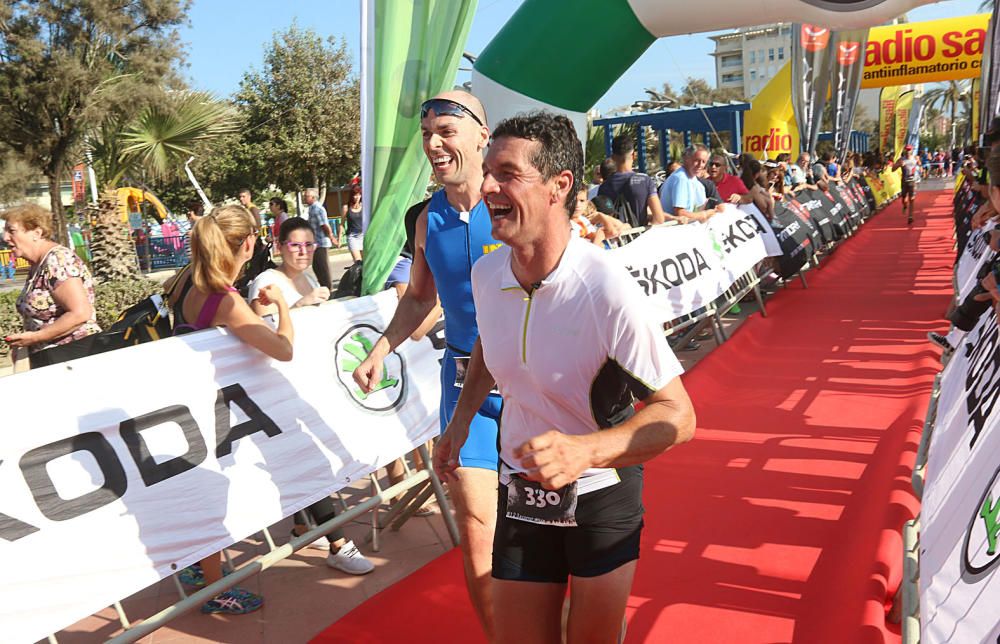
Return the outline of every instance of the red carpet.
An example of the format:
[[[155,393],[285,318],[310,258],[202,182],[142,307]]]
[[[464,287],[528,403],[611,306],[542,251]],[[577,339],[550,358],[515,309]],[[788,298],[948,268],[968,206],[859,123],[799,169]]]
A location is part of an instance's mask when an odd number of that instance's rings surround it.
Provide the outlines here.
[[[939,362],[924,334],[939,328],[951,288],[952,241],[949,192],[923,192],[918,196],[916,224],[909,229],[895,202],[809,275],[809,289],[794,285],[768,301],[769,319],[755,316],[683,378],[698,411],[698,431],[694,441],[648,464],[646,472],[646,523],[642,553],[629,607],[628,642],[741,643],[875,643],[899,641],[898,628],[885,622],[886,608],[899,584],[901,571],[901,525],[919,509],[908,482],[931,384]],[[466,596],[457,551],[452,551],[355,609],[317,637],[316,642],[483,642]]]

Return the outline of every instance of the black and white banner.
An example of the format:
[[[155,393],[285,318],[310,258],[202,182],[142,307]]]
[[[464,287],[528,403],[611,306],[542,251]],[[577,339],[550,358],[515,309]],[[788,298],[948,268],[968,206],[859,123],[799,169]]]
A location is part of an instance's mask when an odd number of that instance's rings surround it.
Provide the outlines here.
[[[814,152],[822,120],[822,116],[828,93],[831,69],[831,32],[828,28],[811,24],[795,24],[792,31],[791,62],[791,74],[792,82],[791,91],[792,107],[799,130],[800,149],[804,152]]]
[[[268,526],[416,448],[439,432],[439,362],[445,344],[436,337],[406,342],[388,358],[378,391],[366,396],[353,384],[352,371],[381,333],[396,308],[396,295],[390,291],[372,297],[294,310],[295,360],[276,363],[220,328],[163,340],[0,379],[0,400],[5,401],[3,442],[0,446],[0,623],[4,642],[34,642]]]
[[[763,227],[752,212],[730,207],[712,217],[707,224],[689,224],[681,226],[654,227],[627,245],[610,251],[626,268],[649,298],[660,322],[664,323],[708,305],[728,289],[738,277],[752,269],[754,265],[768,255],[768,244],[773,249],[776,243],[765,244],[765,237],[775,235],[768,227]]]
[[[832,134],[834,149],[842,165],[849,151],[848,145],[855,115],[863,72],[868,35],[868,28],[854,30],[838,31],[833,34],[835,56],[831,57],[832,72],[831,77],[831,95],[833,119],[832,126]]]
[[[1000,558],[1000,431],[997,403],[1000,398],[1000,357],[997,318],[991,307],[957,349],[943,373],[936,421],[929,447],[927,474],[922,502],[920,546],[920,602],[921,642],[995,642],[1000,634],[1000,616],[996,609],[1000,588],[1000,576],[997,571]]]

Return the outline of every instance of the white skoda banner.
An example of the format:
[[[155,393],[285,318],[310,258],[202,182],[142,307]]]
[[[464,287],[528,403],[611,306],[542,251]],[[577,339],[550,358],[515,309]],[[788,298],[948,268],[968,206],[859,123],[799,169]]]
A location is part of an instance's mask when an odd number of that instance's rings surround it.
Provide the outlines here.
[[[943,374],[937,419],[929,448],[928,473],[921,509],[920,564],[921,642],[994,642],[1000,634],[1000,618],[996,610],[996,599],[1000,594],[1000,578],[997,574],[997,564],[1000,559],[1000,464],[1000,430],[996,406],[1000,393],[1000,369],[997,319],[992,307],[957,349]]]
[[[653,227],[625,246],[610,251],[626,268],[650,300],[660,322],[667,322],[709,304],[729,288],[737,278],[752,268],[754,264],[767,256],[762,234],[765,230],[752,215],[734,208],[729,208],[710,219],[708,224],[689,224],[681,226]],[[767,233],[773,235],[768,226]]]
[[[978,280],[977,276],[980,268],[984,263],[993,259],[995,253],[989,246],[990,233],[995,227],[995,223],[991,220],[979,230],[972,231],[969,235],[964,249],[956,268],[956,277],[957,291],[960,301],[964,299],[975,286]]]
[[[396,310],[394,293],[293,311],[296,340],[294,361],[276,363],[219,328],[159,341],[0,379],[0,400],[4,400],[4,439],[0,448],[0,623],[4,642],[34,642],[268,526],[399,457],[438,433],[439,363],[443,342],[431,338],[405,343],[387,359],[378,391],[364,397],[350,375]]]

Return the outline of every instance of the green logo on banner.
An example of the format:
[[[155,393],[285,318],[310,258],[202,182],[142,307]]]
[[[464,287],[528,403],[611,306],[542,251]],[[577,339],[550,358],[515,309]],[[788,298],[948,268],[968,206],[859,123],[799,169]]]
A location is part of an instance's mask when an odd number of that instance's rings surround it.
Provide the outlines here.
[[[349,328],[335,343],[333,360],[338,381],[343,385],[352,399],[363,408],[373,411],[389,411],[400,405],[404,399],[405,391],[405,371],[403,357],[395,351],[389,354],[383,363],[379,381],[371,392],[364,393],[353,379],[353,372],[365,359],[383,332],[370,324],[358,324]]]
[[[981,575],[995,566],[1000,558],[1000,479],[1000,468],[993,475],[975,508],[975,512],[966,531],[963,553],[965,572],[963,576],[970,584],[978,581]]]

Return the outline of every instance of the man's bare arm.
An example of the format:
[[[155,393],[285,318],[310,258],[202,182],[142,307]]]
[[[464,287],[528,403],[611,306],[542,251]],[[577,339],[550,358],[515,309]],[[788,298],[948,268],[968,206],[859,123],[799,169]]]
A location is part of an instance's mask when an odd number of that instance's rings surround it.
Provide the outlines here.
[[[483,357],[481,341],[477,337],[467,368],[462,390],[454,412],[434,451],[434,470],[444,481],[453,478],[453,472],[459,465],[459,453],[467,439],[471,422],[495,385],[495,380],[488,370]]]

